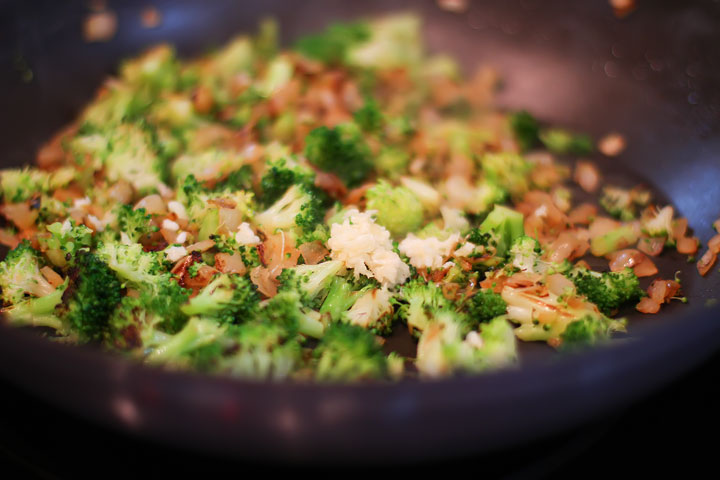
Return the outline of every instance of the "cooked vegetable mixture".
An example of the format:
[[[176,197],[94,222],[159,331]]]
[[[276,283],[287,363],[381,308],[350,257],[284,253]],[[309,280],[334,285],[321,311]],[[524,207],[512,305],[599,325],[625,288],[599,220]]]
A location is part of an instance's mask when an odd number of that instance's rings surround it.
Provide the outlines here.
[[[655,279],[645,292],[637,278],[658,274],[652,259],[668,247],[695,256],[699,243],[670,206],[655,205],[648,190],[605,185],[595,164],[581,158],[595,148],[591,138],[558,128],[544,128],[527,112],[500,112],[491,103],[498,78],[487,68],[465,80],[452,57],[424,53],[418,17],[401,14],[370,21],[332,25],[320,33],[299,39],[290,50],[279,50],[275,22],[263,22],[256,37],[242,36],[201,59],[183,63],[166,44],[122,64],[116,77],[108,79],[80,117],[39,150],[36,167],[1,171],[4,225],[0,241],[12,249],[0,266],[0,285],[6,320],[12,325],[40,327],[55,341],[96,344],[153,365],[259,379],[336,381],[381,380],[480,372],[512,365],[517,362],[516,341],[541,341],[563,351],[606,342],[613,332],[625,331],[626,321],[613,317],[632,308],[651,314],[681,294],[678,280]],[[414,337],[418,349],[413,359],[387,352],[386,337],[404,330]],[[698,267],[705,274],[720,251],[720,237],[715,237]],[[585,259],[594,256],[609,260],[608,271],[593,271]],[[582,191],[600,194],[599,202],[573,202]]]

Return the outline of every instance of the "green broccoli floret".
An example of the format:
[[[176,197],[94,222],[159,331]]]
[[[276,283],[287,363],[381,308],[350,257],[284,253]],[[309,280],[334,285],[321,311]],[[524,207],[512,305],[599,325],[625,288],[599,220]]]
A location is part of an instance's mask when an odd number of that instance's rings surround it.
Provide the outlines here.
[[[560,128],[543,129],[538,136],[547,149],[554,153],[565,154],[585,155],[593,152],[593,144],[592,140],[588,135],[580,134],[576,134]]]
[[[159,45],[149,50],[137,58],[124,62],[120,69],[120,76],[137,91],[146,91],[153,95],[157,95],[160,91],[166,91],[175,89],[178,83],[180,66],[173,48],[168,45]]]
[[[634,219],[636,215],[635,206],[632,200],[631,194],[628,190],[611,186],[603,187],[603,194],[599,202],[602,207],[611,215],[624,221],[629,221]]]
[[[329,326],[313,353],[316,363],[315,376],[316,380],[331,382],[350,382],[362,380],[375,380],[385,378],[388,372],[387,361],[378,342],[373,334],[359,326],[342,323],[337,323]]]
[[[377,210],[376,218],[377,223],[387,228],[394,237],[401,237],[420,228],[424,219],[424,212],[423,205],[415,194],[408,188],[404,186],[393,187],[388,183],[382,180],[366,192],[367,203],[366,210]]]
[[[422,277],[418,277],[409,281],[401,287],[399,296],[396,301],[400,306],[397,310],[396,316],[406,323],[411,333],[417,337],[421,334],[440,312],[452,310],[452,305],[444,296],[441,289],[434,282],[426,282]]]
[[[345,59],[347,51],[352,45],[360,43],[366,40],[370,37],[370,31],[368,25],[363,22],[355,22],[351,23],[337,23],[329,25],[324,32],[317,34],[305,36],[299,39],[294,47],[305,56],[321,61],[328,64],[334,64],[343,63]]]
[[[84,225],[76,225],[74,220],[70,219],[66,219],[64,223],[56,222],[46,227],[52,236],[48,237],[41,237],[39,242],[46,247],[45,254],[52,264],[58,267],[65,267],[66,265],[74,263],[75,257],[80,250],[89,247],[92,243],[92,230]]]
[[[221,324],[212,319],[192,317],[179,332],[174,335],[164,338],[155,345],[145,359],[148,364],[162,364],[179,367],[187,366],[191,361],[190,355],[195,351],[220,339],[226,331],[227,325]]]
[[[297,291],[302,295],[302,303],[312,308],[319,308],[325,296],[329,289],[334,277],[344,268],[344,263],[341,261],[332,260],[319,263],[315,265],[300,265],[293,268],[285,268],[278,278],[280,282],[279,291],[289,290],[293,290]]]
[[[50,178],[48,173],[34,168],[26,168],[22,169],[8,169],[0,171],[0,186],[2,189],[3,198],[6,203],[17,203],[25,201],[29,199],[34,195],[47,191],[49,187]]]
[[[52,328],[59,333],[64,334],[68,333],[66,324],[58,317],[57,307],[62,303],[62,298],[68,284],[68,278],[66,281],[51,293],[39,298],[29,298],[13,305],[11,307],[2,309],[2,312],[11,324],[18,326],[47,327]]]
[[[391,293],[386,288],[376,288],[374,289],[369,289],[360,295],[349,309],[341,313],[340,320],[343,322],[363,327],[378,335],[388,335],[391,333],[394,316],[393,298]]]
[[[375,280],[365,276],[353,277],[344,277],[335,275],[332,280],[328,288],[328,292],[319,310],[321,314],[328,314],[333,321],[340,321],[342,314],[352,307],[359,297],[371,289],[380,287]]]
[[[531,149],[538,143],[539,139],[540,127],[538,122],[531,114],[524,110],[510,114],[509,121],[510,125],[516,139],[522,151],[526,151]]]
[[[371,97],[367,97],[363,106],[354,112],[353,116],[356,123],[363,131],[371,133],[376,132],[382,129],[384,122],[383,115],[376,101]]]
[[[504,202],[508,196],[508,192],[502,187],[493,181],[482,179],[475,186],[472,198],[468,203],[465,208],[468,213],[478,215],[483,214],[490,210],[494,205]]]
[[[357,126],[351,123],[345,123],[332,128],[321,126],[311,131],[306,138],[304,154],[310,163],[325,171],[335,173],[347,186],[352,187],[356,186],[364,180],[373,168],[370,150]]]
[[[312,235],[318,226],[322,224],[325,212],[323,195],[317,189],[293,184],[278,200],[265,210],[255,216],[255,223],[269,233],[273,233],[277,230],[296,229],[299,235],[307,234]]]
[[[592,315],[587,315],[568,324],[563,332],[560,336],[562,342],[560,346],[560,350],[567,351],[577,350],[604,342],[610,339],[613,332],[618,330],[624,331],[624,323],[621,321],[614,321],[602,316]]]
[[[508,192],[514,197],[520,197],[529,190],[529,185],[528,174],[533,166],[521,156],[517,154],[506,152],[499,153],[487,153],[481,157],[481,167],[486,179],[491,183],[501,187]]]
[[[319,338],[323,336],[325,326],[321,319],[321,315],[317,312],[306,307],[302,301],[303,295],[296,290],[283,290],[261,305],[261,309],[258,313],[258,317],[266,322],[283,324],[288,328],[294,324],[298,332],[304,335],[314,338]]]
[[[509,264],[521,271],[530,272],[536,272],[536,268],[542,251],[538,241],[531,237],[524,235],[517,238],[513,243],[509,253]]]
[[[295,371],[302,361],[302,351],[295,329],[285,327],[277,323],[251,322],[241,325],[232,331],[233,344],[233,353],[219,360],[219,369],[234,376],[261,380],[266,379],[277,381],[286,379]]]
[[[369,32],[369,37],[350,45],[347,49],[345,56],[345,63],[355,67],[380,70],[405,67],[413,69],[419,68],[423,54],[423,44],[421,36],[421,21],[419,17],[411,13],[401,13],[374,20],[368,24]]]
[[[310,187],[313,185],[315,175],[311,170],[297,165],[288,164],[288,160],[283,158],[276,162],[271,163],[262,178],[260,184],[262,192],[262,200],[266,205],[270,205],[275,202],[293,185],[298,185]]]
[[[135,243],[129,245],[117,243],[106,242],[98,246],[96,253],[99,258],[123,280],[142,290],[157,292],[162,284],[169,281],[169,274],[165,273],[165,267],[163,263],[163,257],[161,252],[145,252],[140,244]]]
[[[146,208],[139,208],[135,209],[130,205],[122,205],[116,209],[117,224],[120,232],[125,233],[132,242],[136,243],[150,235],[159,229],[151,223],[152,216],[146,213]]]
[[[497,317],[507,313],[507,305],[500,294],[495,293],[491,290],[479,290],[476,294],[469,298],[467,304],[467,308],[469,320],[475,325],[488,322]]]
[[[52,293],[56,290],[43,276],[40,272],[41,264],[41,258],[38,252],[32,248],[28,241],[23,241],[15,248],[9,252],[4,260],[0,264],[0,286],[2,290],[1,297],[6,304],[16,304],[23,300],[26,294],[41,298]]]
[[[385,147],[380,152],[375,158],[374,162],[376,169],[381,176],[396,180],[406,172],[410,157],[406,150],[401,148]]]
[[[101,258],[96,254],[84,252],[76,260],[77,266],[76,283],[73,296],[69,302],[65,318],[73,329],[77,332],[81,341],[102,341],[108,333],[109,319],[115,308],[123,296],[122,285],[115,274]]]
[[[601,273],[586,269],[576,269],[567,275],[575,285],[578,293],[584,295],[591,302],[597,305],[601,312],[607,315],[612,315],[620,308],[626,304],[635,303],[646,295],[640,287],[639,281],[632,269],[628,268],[619,272],[607,272]]]
[[[519,212],[500,205],[496,205],[479,227],[479,232],[491,234],[495,242],[498,255],[503,256],[511,247],[517,238],[521,238],[524,234],[523,215]]]
[[[232,324],[237,324],[245,322],[252,318],[257,311],[259,299],[255,286],[247,277],[230,274],[219,274],[193,298],[185,305],[181,307],[181,311],[188,316],[201,316],[215,319],[221,323]]]
[[[467,323],[453,312],[446,311],[439,315],[421,335],[418,346],[416,365],[423,376],[435,377],[456,372],[475,372],[507,366],[515,362],[517,357],[515,337],[511,326],[503,315],[483,324],[480,333],[468,330]]]
[[[162,321],[160,325],[164,330],[170,333],[175,333],[182,329],[187,320],[187,317],[182,310],[182,306],[187,302],[193,290],[184,288],[176,281],[172,279],[169,275],[163,275],[167,280],[160,283],[156,291],[143,291],[140,297],[146,309],[151,312],[162,317]]]

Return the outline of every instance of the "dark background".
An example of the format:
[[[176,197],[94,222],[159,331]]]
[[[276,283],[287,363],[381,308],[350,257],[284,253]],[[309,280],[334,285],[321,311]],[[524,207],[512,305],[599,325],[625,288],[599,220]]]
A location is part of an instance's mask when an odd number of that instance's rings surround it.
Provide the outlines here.
[[[501,71],[517,82],[508,90],[519,95],[500,99],[511,108],[527,107],[548,121],[573,118],[576,127],[598,135],[598,117],[611,111],[587,111],[598,94],[623,107],[629,117],[620,119],[630,131],[635,122],[632,148],[662,139],[662,149],[676,150],[679,164],[692,170],[691,158],[702,158],[717,150],[720,97],[720,7],[719,1],[640,1],[638,10],[620,22],[613,16],[605,0],[583,1],[514,0],[505,2],[475,2],[489,15],[468,15],[467,23],[485,48],[508,49],[513,55],[495,55]],[[718,404],[720,357],[718,353],[691,374],[622,410],[591,420],[569,432],[528,445],[475,457],[463,457],[413,468],[454,474],[465,470],[484,478],[648,476],[679,472],[685,478],[714,473],[719,443],[715,437],[720,418]],[[88,100],[104,72],[110,71],[117,60],[98,45],[80,43],[80,21],[89,10],[85,2],[0,1],[0,116],[20,100],[28,106],[9,122],[4,118],[0,144],[4,163],[18,164],[30,161],[35,147],[59,125],[72,119],[80,105]],[[202,456],[108,430],[54,407],[0,379],[0,464],[9,477],[54,478],[156,476],[272,474],[271,470],[291,467]],[[146,2],[159,4],[166,17],[158,30],[123,28],[116,44],[128,55],[178,29],[188,29],[188,35],[177,37],[181,52],[198,54],[210,46],[223,43],[227,29],[253,30],[255,15],[229,18],[198,45],[192,28],[203,23],[204,14],[221,7],[222,2],[180,2],[186,7],[171,14],[172,2]],[[720,160],[716,156],[695,173],[694,185],[670,180],[663,166],[647,172],[691,219],[706,218],[707,208],[720,209],[698,193],[718,187]],[[603,77],[604,83],[592,79],[593,91],[580,80],[549,91],[537,90],[557,73],[556,68],[569,58],[584,65],[584,79]],[[528,50],[523,58],[517,47],[531,37],[542,54],[531,77],[519,78],[512,71],[538,52]],[[327,2],[336,17],[351,16],[365,9],[365,2]],[[286,9],[280,19],[283,27],[296,15],[303,24],[321,26],[327,18],[308,19],[300,1],[296,10]],[[642,123],[650,111],[663,119],[666,130],[643,133]],[[54,55],[70,42],[79,43],[68,65]],[[452,44],[452,31],[428,31],[434,44]],[[125,25],[138,20],[119,7],[123,2],[109,2]],[[247,9],[281,9],[281,1],[247,3]],[[570,10],[573,22],[554,24],[543,20]],[[699,228],[702,238],[710,238],[707,224]],[[688,134],[704,141],[687,146]],[[298,32],[284,28],[283,35],[290,39]],[[410,465],[389,469],[407,474]],[[77,35],[65,35],[70,21]],[[461,52],[467,62],[475,60],[469,52]],[[616,40],[607,44],[597,39],[608,36]],[[61,96],[43,93],[60,90],[68,93]],[[523,10],[524,15],[512,16],[512,9]],[[543,405],[538,405],[537,416],[543,415]]]

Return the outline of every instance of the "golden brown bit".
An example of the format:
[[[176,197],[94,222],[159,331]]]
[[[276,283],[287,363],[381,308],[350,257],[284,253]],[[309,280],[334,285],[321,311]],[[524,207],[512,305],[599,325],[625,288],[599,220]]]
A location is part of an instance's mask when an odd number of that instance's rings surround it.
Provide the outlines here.
[[[587,192],[592,193],[596,192],[599,186],[600,180],[600,173],[594,163],[587,161],[578,161],[575,170],[573,179],[581,188]]]
[[[117,15],[111,11],[102,12],[89,14],[85,19],[83,26],[83,37],[85,41],[89,43],[96,42],[107,42],[113,38],[117,30]]]
[[[598,148],[604,155],[613,157],[618,155],[624,151],[627,145],[624,136],[618,133],[615,132],[608,134],[598,141]]]
[[[613,10],[615,16],[619,18],[623,18],[636,9],[636,4],[635,0],[609,0],[609,3]]]
[[[148,6],[142,10],[141,15],[141,22],[142,26],[149,29],[154,28],[160,25],[162,18],[160,11],[156,8],[152,6]]]

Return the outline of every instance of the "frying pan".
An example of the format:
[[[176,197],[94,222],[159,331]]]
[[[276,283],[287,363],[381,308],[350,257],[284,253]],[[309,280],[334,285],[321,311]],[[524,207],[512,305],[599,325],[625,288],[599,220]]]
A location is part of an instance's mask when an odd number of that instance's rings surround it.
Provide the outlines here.
[[[5,167],[29,163],[40,143],[73,118],[119,61],[156,42],[169,41],[185,56],[200,55],[240,32],[252,31],[260,18],[271,14],[279,20],[285,42],[337,20],[411,9],[423,16],[425,37],[432,51],[445,51],[457,57],[468,69],[479,63],[495,66],[505,81],[497,102],[506,109],[526,108],[543,120],[600,136],[611,131],[623,132],[630,145],[615,159],[596,158],[609,183],[632,184],[641,180],[675,205],[701,239],[710,239],[712,221],[720,215],[720,8],[711,2],[640,2],[637,10],[622,20],[615,17],[605,1],[588,2],[533,0],[471,3],[468,10],[459,14],[440,10],[434,2],[384,1],[347,2],[323,1],[302,2],[217,0],[212,2],[154,1],[164,18],[159,28],[143,29],[138,18],[147,1],[109,2],[118,17],[118,32],[109,43],[83,43],[80,24],[88,11],[84,3],[46,1],[5,3],[0,22],[2,67],[0,71],[0,163]],[[61,407],[108,426],[173,445],[222,455],[312,462],[395,462],[470,454],[519,445],[597,418],[652,392],[700,363],[720,346],[720,309],[709,301],[720,294],[720,275],[715,271],[703,279],[679,256],[667,255],[658,262],[663,276],[680,269],[689,305],[670,305],[654,317],[631,318],[629,336],[608,347],[562,357],[539,345],[523,345],[521,368],[479,376],[423,382],[408,380],[397,384],[319,385],[252,382],[146,368],[89,347],[69,347],[50,342],[31,332],[0,327],[0,373],[15,384]]]

